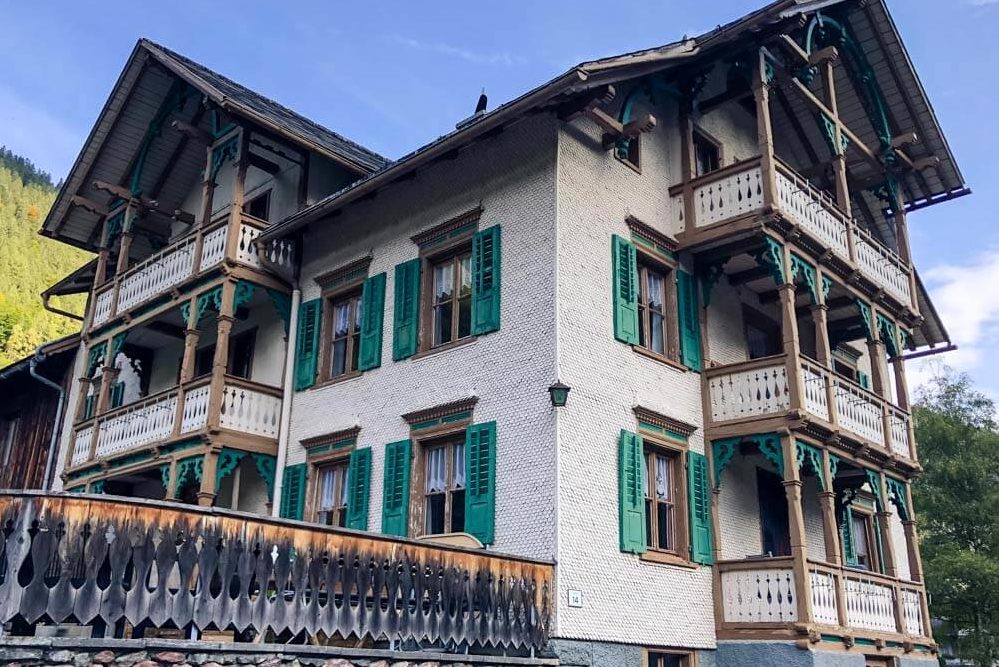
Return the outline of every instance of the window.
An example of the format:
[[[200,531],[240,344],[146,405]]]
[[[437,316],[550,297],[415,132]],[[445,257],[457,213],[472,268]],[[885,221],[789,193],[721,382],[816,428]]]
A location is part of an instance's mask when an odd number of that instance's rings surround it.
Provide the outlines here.
[[[345,527],[347,523],[348,485],[348,463],[345,459],[335,463],[321,466],[317,470],[317,495],[315,507],[316,517],[316,522],[321,524],[340,527]]]
[[[702,131],[695,129],[693,132],[693,142],[695,162],[695,175],[699,177],[716,170],[720,168],[721,159],[719,144]]]
[[[749,360],[780,354],[783,346],[780,327],[777,323],[762,313],[751,308],[743,306],[743,315],[745,326],[745,334]]]
[[[852,565],[858,568],[872,571],[877,570],[876,551],[873,547],[876,542],[873,519],[871,515],[853,508],[850,520],[853,539],[853,545],[856,561]]]
[[[471,336],[472,277],[471,272],[471,252],[469,248],[464,249],[444,259],[431,262],[431,311],[430,315],[431,337],[431,347],[441,346]]]
[[[679,552],[678,535],[677,501],[682,495],[680,481],[679,460],[677,454],[653,447],[645,447],[645,490],[647,546],[651,549],[673,552]]]
[[[225,374],[250,380],[254,353],[256,328],[235,335],[231,335],[229,341],[229,357]],[[216,349],[216,345],[214,343],[198,349],[195,354],[195,367],[194,378],[201,377],[211,373]],[[178,382],[180,372],[178,369]]]
[[[230,356],[227,371],[229,375],[246,379],[250,379],[255,343],[256,330],[254,329],[237,335],[231,338],[230,343]]]
[[[252,198],[243,209],[251,216],[264,221],[269,221],[270,197],[270,190]]]
[[[360,291],[331,298],[330,315],[327,330],[329,334],[328,355],[328,366],[325,370],[325,379],[334,379],[358,372],[362,318],[362,304]]]
[[[640,254],[638,263],[639,275],[638,312],[639,316],[639,345],[652,352],[663,356],[674,357],[676,345],[673,341],[673,334],[665,313],[676,311],[671,305],[674,299],[670,272],[659,267],[642,261]]]
[[[465,434],[462,433],[442,441],[425,445],[423,453],[425,462],[424,517],[424,534],[430,535],[465,531]]]
[[[691,663],[689,654],[663,653],[648,651],[647,667],[690,667]]]
[[[757,469],[757,490],[761,524],[763,555],[771,557],[791,556],[788,508],[786,494],[781,477],[769,471],[762,469]]]

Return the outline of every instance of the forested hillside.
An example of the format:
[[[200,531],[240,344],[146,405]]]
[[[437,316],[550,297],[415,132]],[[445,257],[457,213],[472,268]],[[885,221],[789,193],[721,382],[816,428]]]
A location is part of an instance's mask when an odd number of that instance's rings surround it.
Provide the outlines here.
[[[79,322],[45,311],[39,293],[88,260],[89,254],[64,244],[40,236],[37,232],[57,192],[48,174],[37,169],[29,160],[13,154],[5,148],[0,148],[0,368],[31,353],[41,343],[79,330]],[[81,314],[86,300],[81,296],[53,300],[53,304]]]

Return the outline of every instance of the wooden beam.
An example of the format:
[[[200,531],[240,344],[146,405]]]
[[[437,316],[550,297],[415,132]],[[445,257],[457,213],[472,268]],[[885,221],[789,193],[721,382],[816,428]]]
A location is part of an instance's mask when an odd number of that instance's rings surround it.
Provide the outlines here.
[[[249,161],[250,165],[262,170],[273,176],[281,171],[281,167],[277,164],[255,153],[250,152],[249,157]]]
[[[733,273],[728,276],[729,283],[733,286],[737,286],[765,278],[771,275],[770,269],[766,267],[758,267],[753,268]]]
[[[175,120],[171,122],[171,127],[180,132],[189,140],[195,141],[203,146],[211,145],[213,142],[211,134],[196,125],[197,119],[192,124],[181,120]],[[198,108],[203,110],[203,106]]]
[[[793,38],[786,34],[783,34],[779,36],[778,42],[788,54],[796,58],[801,65],[809,65],[809,54],[802,48],[801,48]]]
[[[582,94],[571,99],[558,107],[557,115],[560,120],[567,121],[600,106],[605,106],[613,101],[616,96],[616,88],[610,84],[593,90],[590,94]]]
[[[193,225],[196,220],[194,215],[188,212],[178,209],[174,211],[171,217],[178,222],[187,225]]]
[[[135,202],[146,208],[154,209],[158,209],[158,202],[145,196],[141,196],[137,199],[132,195],[131,191],[127,188],[109,183],[104,181],[95,180],[92,185],[97,189],[130,202]]]
[[[730,102],[737,101],[752,96],[753,92],[749,86],[742,88],[729,88],[721,93],[705,99],[696,105],[701,114],[707,114],[716,109]]]
[[[157,321],[147,323],[146,327],[150,330],[172,338],[183,340],[185,337],[185,327],[175,325],[167,322]]]
[[[813,66],[823,64],[828,62],[835,63],[839,58],[839,53],[835,46],[829,46],[814,52],[808,56],[808,64]]]
[[[100,204],[92,200],[81,195],[73,195],[71,198],[72,205],[82,208],[93,214],[100,216],[106,216],[108,213],[107,209]]]

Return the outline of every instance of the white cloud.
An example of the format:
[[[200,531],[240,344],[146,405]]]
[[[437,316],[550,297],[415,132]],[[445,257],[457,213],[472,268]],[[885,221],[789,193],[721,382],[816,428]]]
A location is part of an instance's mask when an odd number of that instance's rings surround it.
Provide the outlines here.
[[[909,363],[907,373],[911,389],[921,385],[938,373],[940,361],[958,370],[973,373],[982,389],[989,393],[990,373],[983,371],[992,364],[999,362],[999,288],[999,251],[992,250],[981,254],[966,265],[938,265],[924,272],[923,276],[935,306],[953,342],[959,349],[949,353],[942,359],[932,357],[927,360]]]
[[[29,159],[43,170],[50,172],[54,182],[66,177],[84,139],[62,120],[54,116],[45,109],[31,104],[12,89],[0,83],[0,144],[6,145],[12,151]]]
[[[402,36],[392,36],[390,40],[416,50],[431,52],[455,58],[476,64],[485,65],[498,65],[509,66],[523,64],[527,61],[522,57],[513,55],[508,52],[486,53],[478,52],[440,42],[426,42]]]

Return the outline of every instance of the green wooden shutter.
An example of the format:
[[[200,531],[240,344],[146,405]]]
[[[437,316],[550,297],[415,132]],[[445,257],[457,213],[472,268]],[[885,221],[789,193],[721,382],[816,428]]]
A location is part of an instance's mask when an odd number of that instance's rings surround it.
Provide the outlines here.
[[[612,240],[613,317],[614,335],[617,340],[631,344],[639,344],[637,251],[632,243],[617,235],[613,235]]]
[[[416,353],[418,345],[421,260],[417,258],[400,264],[395,267],[394,282],[393,360],[402,360]]]
[[[94,416],[96,404],[97,394],[96,393],[86,396],[84,402],[84,410],[83,419],[87,420]]]
[[[865,389],[870,390],[871,385],[870,382],[870,376],[866,373],[861,371],[857,371],[857,380],[859,385]]]
[[[857,557],[853,532],[852,509],[849,505],[843,509],[842,516],[841,535],[843,546],[844,559],[847,565],[857,565]]]
[[[708,479],[707,457],[699,453],[688,451],[688,501],[690,532],[690,544],[691,560],[697,563],[708,565],[713,564],[712,530],[711,523],[711,500]]]
[[[703,366],[701,351],[701,339],[698,296],[698,281],[694,276],[679,269],[677,276],[678,313],[681,349],[681,362],[690,369],[696,371],[701,371]]]
[[[622,552],[637,553],[644,553],[647,547],[644,482],[644,459],[642,438],[637,434],[622,430],[619,439],[619,502],[620,548]]]
[[[371,448],[355,449],[350,456],[348,472],[348,497],[346,527],[359,530],[368,530],[369,494],[371,471]]]
[[[314,384],[316,374],[321,323],[322,299],[314,299],[301,304],[299,309],[296,351],[295,380],[295,389],[299,391],[309,388]]]
[[[115,408],[120,407],[123,403],[125,385],[124,382],[116,382],[111,386],[110,393],[110,407]]]
[[[382,534],[406,537],[408,533],[411,455],[411,441],[405,440],[386,445],[385,454],[382,518]]]
[[[307,472],[307,464],[303,463],[294,465],[286,466],[283,478],[280,511],[280,517],[289,519],[302,520],[304,512]]]
[[[500,328],[501,262],[501,242],[500,227],[497,225],[477,232],[473,238],[472,251],[472,333],[476,335],[495,331]]]
[[[492,544],[495,538],[495,490],[496,446],[496,421],[472,425],[466,430],[465,456],[466,475],[465,514],[466,531],[474,536],[484,544]]]
[[[362,371],[376,368],[381,364],[386,276],[385,272],[364,280],[362,291],[361,305],[362,313],[358,369]]]

